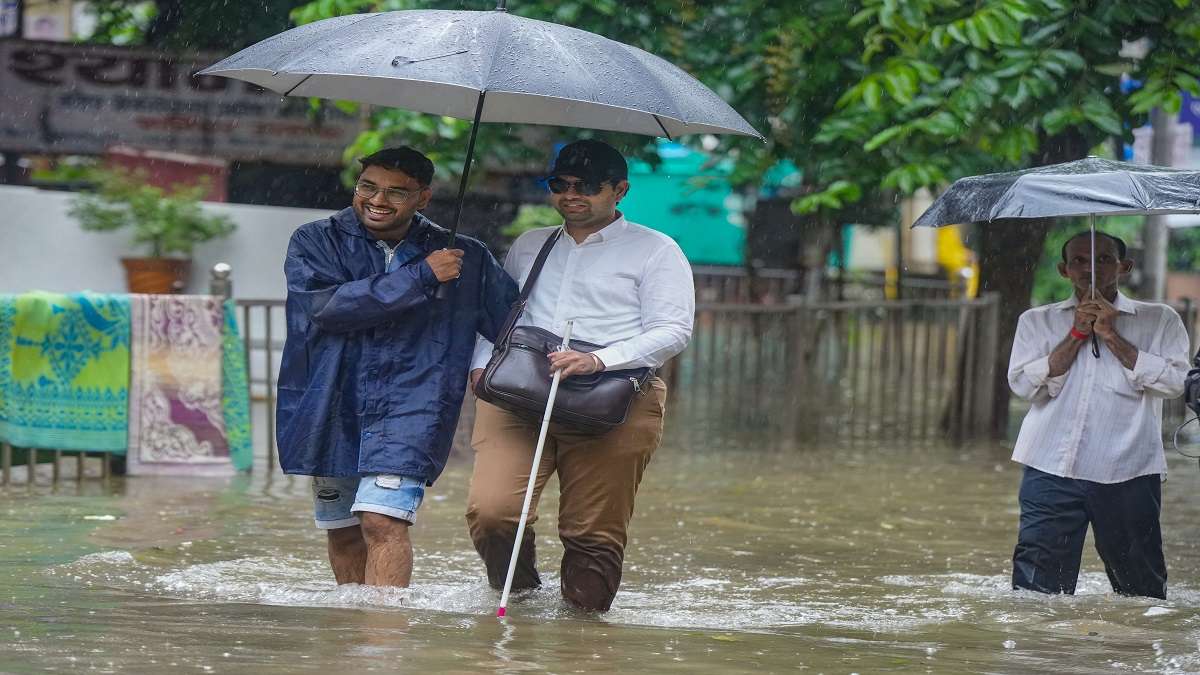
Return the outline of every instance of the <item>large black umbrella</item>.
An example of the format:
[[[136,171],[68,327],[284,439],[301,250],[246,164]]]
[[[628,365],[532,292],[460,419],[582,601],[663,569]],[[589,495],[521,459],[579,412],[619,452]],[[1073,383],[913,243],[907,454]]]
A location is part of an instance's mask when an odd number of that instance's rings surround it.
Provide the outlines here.
[[[671,138],[694,133],[733,134],[763,138],[720,97],[678,67],[643,50],[567,26],[509,15],[502,0],[493,11],[408,10],[336,17],[291,29],[240,51],[199,73],[244,80],[285,95],[359,101],[473,120],[450,240],[458,228],[478,127],[481,122],[545,124],[626,132]]]
[[[965,177],[956,181],[913,223],[914,227],[987,222],[999,219],[1021,219],[1090,216],[1093,288],[1095,283],[1095,215],[1154,215],[1200,213],[1200,172],[1087,157],[1080,160],[1019,171]],[[1093,353],[1099,355],[1093,334]]]

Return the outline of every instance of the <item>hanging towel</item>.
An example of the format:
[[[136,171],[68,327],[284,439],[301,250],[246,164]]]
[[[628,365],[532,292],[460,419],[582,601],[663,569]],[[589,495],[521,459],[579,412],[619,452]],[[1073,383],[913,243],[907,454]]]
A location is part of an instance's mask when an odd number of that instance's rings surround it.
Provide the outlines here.
[[[0,439],[18,447],[123,453],[127,445],[127,402],[130,312],[128,296],[89,293],[63,294],[36,291],[18,295],[0,295]]]

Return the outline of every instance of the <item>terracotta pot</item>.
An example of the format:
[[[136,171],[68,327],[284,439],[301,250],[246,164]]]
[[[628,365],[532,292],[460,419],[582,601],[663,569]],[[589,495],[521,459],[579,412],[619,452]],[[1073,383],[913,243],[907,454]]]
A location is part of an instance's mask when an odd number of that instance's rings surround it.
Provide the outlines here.
[[[169,294],[180,293],[186,286],[190,270],[191,259],[163,258],[122,258],[121,262],[125,269],[128,289],[131,293],[154,294]]]

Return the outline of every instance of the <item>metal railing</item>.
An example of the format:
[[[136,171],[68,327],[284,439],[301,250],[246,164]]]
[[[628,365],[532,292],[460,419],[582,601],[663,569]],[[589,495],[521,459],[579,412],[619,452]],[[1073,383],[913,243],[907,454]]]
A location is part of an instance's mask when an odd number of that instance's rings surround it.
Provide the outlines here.
[[[236,304],[240,314],[243,345],[246,359],[251,402],[265,401],[265,423],[260,430],[254,430],[251,434],[261,437],[266,451],[266,467],[273,467],[277,453],[275,430],[275,403],[279,360],[284,344],[286,322],[283,314],[285,301],[276,299],[237,299]]]
[[[691,345],[663,371],[671,386],[673,406],[695,431],[706,437],[745,431],[789,442],[858,440],[915,439],[948,436],[961,439],[984,435],[992,424],[993,360],[975,356],[994,353],[999,304],[992,297],[975,300],[804,303],[785,306],[700,304]]]
[[[785,302],[787,298],[799,291],[801,276],[796,270],[768,269],[757,270],[751,275],[743,267],[707,266],[697,266],[692,268],[697,301],[703,303],[751,303],[776,304]]]
[[[778,269],[756,269],[751,272],[742,267],[722,266],[694,266],[693,271],[697,303],[728,303],[785,304],[802,293],[802,274],[796,270]],[[883,272],[853,272],[841,279],[826,277],[821,282],[825,296],[842,300],[882,300],[895,299],[895,280],[889,281]],[[907,275],[900,280],[900,298],[905,300],[920,299],[959,299],[964,297],[965,286],[962,281]]]
[[[15,470],[23,469],[24,482],[28,487],[32,488],[40,483],[39,468],[48,465],[50,475],[48,479],[51,484],[58,485],[68,473],[76,482],[81,482],[86,478],[91,477],[107,480],[112,476],[112,466],[109,453],[101,452],[15,448],[8,443],[0,443],[0,486],[7,486],[13,483]],[[94,471],[89,471],[89,465],[94,465]]]

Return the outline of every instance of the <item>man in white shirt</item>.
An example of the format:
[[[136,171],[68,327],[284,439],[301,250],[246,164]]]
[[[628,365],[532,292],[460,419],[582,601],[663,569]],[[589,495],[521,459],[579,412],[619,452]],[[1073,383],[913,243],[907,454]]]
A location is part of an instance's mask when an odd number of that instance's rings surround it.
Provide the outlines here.
[[[533,325],[561,335],[568,320],[574,320],[572,338],[607,346],[593,353],[567,351],[550,354],[551,368],[566,377],[641,367],[658,367],[685,348],[691,336],[694,308],[693,272],[678,245],[667,236],[626,220],[616,206],[629,190],[626,161],[614,147],[586,139],[561,148],[548,179],[551,205],[563,216],[565,232],[554,245],[536,282],[519,325]],[[540,493],[550,476],[557,472],[560,486],[559,534],[565,550],[561,565],[561,588],[565,600],[585,610],[608,611],[619,585],[628,527],[640,478],[662,437],[666,385],[654,376],[647,391],[635,398],[626,423],[602,435],[591,435],[551,423],[537,477],[531,509],[535,511]],[[501,589],[505,580],[540,425],[483,401],[478,401],[472,444],[476,454],[467,511],[470,535],[485,564],[490,585]],[[519,236],[506,258],[505,270],[524,285],[540,248],[558,228],[541,228]],[[512,587],[513,591],[540,586],[534,558],[534,533],[526,528]],[[492,352],[492,344],[480,339],[470,374],[473,388]]]
[[[1075,292],[1069,300],[1028,310],[1019,319],[1007,376],[1013,392],[1033,403],[1021,427],[1012,459],[1025,465],[1020,492],[1020,527],[1013,559],[1013,587],[1049,593],[1074,593],[1088,522],[1114,591],[1120,594],[1165,598],[1167,574],[1160,533],[1161,481],[1166,469],[1162,436],[1162,399],[1180,396],[1188,369],[1189,338],[1177,313],[1166,305],[1131,300],[1117,291],[1119,279],[1133,268],[1123,240],[1097,231],[1095,245],[1095,295],[1092,299],[1090,275],[1091,252],[1088,232],[1073,236],[1063,247],[1059,273],[1071,281]],[[1098,338],[1098,357],[1093,351],[1092,334]]]

